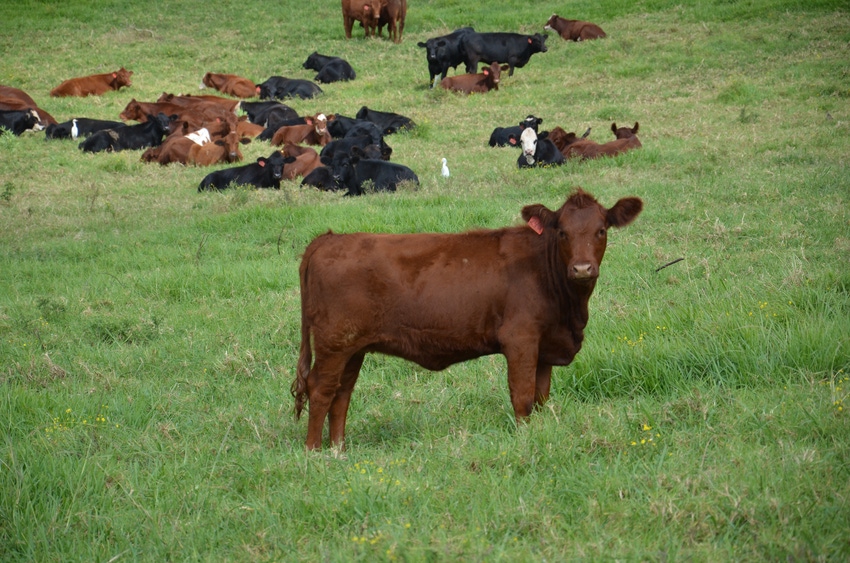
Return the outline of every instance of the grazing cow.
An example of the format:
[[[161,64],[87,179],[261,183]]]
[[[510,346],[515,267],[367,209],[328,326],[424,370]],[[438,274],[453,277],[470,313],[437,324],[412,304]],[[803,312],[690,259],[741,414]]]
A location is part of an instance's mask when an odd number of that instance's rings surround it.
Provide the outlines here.
[[[387,24],[389,38],[396,43],[401,43],[407,11],[407,0],[384,0],[380,11],[380,15],[378,23],[378,37],[382,36],[382,29]]]
[[[40,108],[32,98],[25,91],[13,87],[0,85],[0,110],[35,110],[39,117],[39,123],[42,127],[46,127],[51,124],[55,124],[58,122],[49,113]]]
[[[294,179],[299,176],[304,177],[308,176],[312,171],[322,165],[318,152],[315,149],[288,143],[283,146],[282,153],[286,156],[295,158],[294,162],[285,165],[283,171],[283,178],[290,180]]]
[[[133,150],[160,145],[169,128],[170,120],[166,115],[160,113],[155,116],[150,114],[145,122],[135,125],[103,130],[94,133],[78,146],[83,152],[92,152]]]
[[[327,118],[324,114],[320,113],[313,116],[305,116],[303,125],[289,125],[278,128],[271,139],[271,144],[275,146],[281,146],[287,143],[294,144],[304,144],[322,146],[326,145],[333,139],[327,130],[328,122]]]
[[[38,115],[35,110],[30,109],[28,110],[0,110],[0,134],[5,130],[9,130],[14,136],[19,136],[26,131],[37,131],[42,129]]]
[[[324,422],[328,417],[330,443],[344,448],[345,424],[351,396],[367,351],[406,358],[429,370],[442,370],[453,364],[488,355],[505,355],[510,396],[516,419],[520,423],[549,398],[552,367],[569,365],[581,348],[589,316],[588,301],[594,290],[607,244],[607,230],[632,223],[644,206],[638,197],[625,197],[608,210],[580,188],[555,212],[538,203],[524,207],[521,213],[526,225],[453,234],[337,234],[329,232],[316,238],[305,250],[300,267],[301,305],[301,344],[295,379],[291,387],[297,418],[309,401],[306,448],[321,448]]]
[[[509,69],[507,65],[500,66],[498,63],[493,63],[488,67],[484,67],[480,73],[474,74],[463,74],[444,78],[440,84],[442,88],[460,92],[467,94],[474,93],[486,93],[492,90],[498,90],[501,71]]]
[[[340,184],[348,190],[345,196],[358,196],[367,193],[366,183],[371,183],[371,191],[396,191],[399,184],[403,182],[410,182],[417,186],[419,185],[419,180],[416,174],[407,166],[378,159],[363,158],[366,154],[358,147],[352,147],[349,155],[337,154],[334,159],[333,166],[334,175],[339,177]]]
[[[50,95],[54,97],[59,97],[74,96],[83,97],[91,95],[101,95],[110,91],[118,91],[122,87],[127,87],[132,85],[131,78],[133,71],[128,71],[122,66],[118,71],[107,73],[69,79],[63,82],[58,86],[51,90]]]
[[[232,74],[221,74],[208,72],[204,76],[202,80],[201,88],[210,87],[215,89],[223,93],[240,98],[251,98],[257,95],[256,87],[254,82],[246,78]]]
[[[467,73],[474,73],[481,61],[489,64],[495,62],[509,64],[509,76],[513,75],[514,68],[522,68],[530,59],[533,54],[548,51],[545,42],[548,35],[544,34],[524,35],[513,33],[481,33],[473,32],[464,35],[461,42],[461,47],[465,53],[465,60]]]
[[[583,160],[592,159],[607,156],[615,156],[624,152],[638,148],[642,146],[637,134],[639,127],[639,123],[635,122],[634,128],[625,127],[617,128],[616,123],[612,123],[611,129],[617,139],[603,144],[602,145],[590,140],[583,140],[575,142],[567,146],[563,152],[566,157],[571,159],[576,158]]]
[[[578,42],[606,37],[606,33],[597,25],[593,23],[584,21],[567,19],[561,17],[555,14],[553,14],[544,26],[544,29],[555,31],[565,40]]]
[[[292,79],[280,76],[272,76],[262,83],[256,86],[257,93],[262,100],[271,99],[276,99],[280,100],[291,98],[309,99],[323,93],[322,89],[317,85],[309,80],[299,79]]]
[[[108,120],[99,120],[79,117],[62,123],[48,125],[45,131],[46,139],[66,139],[70,138],[75,139],[81,136],[86,137],[98,131],[106,129],[115,129],[126,126],[123,122]]]
[[[424,42],[417,43],[418,46],[426,49],[426,55],[428,63],[430,77],[429,81],[431,89],[437,84],[437,75],[442,79],[446,78],[449,68],[455,68],[462,63],[465,63],[465,52],[462,47],[462,39],[465,34],[475,32],[471,26],[456,30],[448,35],[431,38]]]
[[[280,182],[283,177],[283,169],[286,164],[296,161],[294,157],[285,157],[280,151],[276,150],[267,158],[259,157],[255,163],[220,170],[210,173],[203,179],[198,188],[199,192],[207,190],[223,190],[232,185],[246,185],[258,188],[267,188],[280,189]]]
[[[514,146],[520,146],[516,141],[512,142],[510,138],[518,139],[524,128],[529,127],[533,128],[536,133],[543,120],[542,118],[538,118],[533,115],[528,115],[519,125],[507,127],[496,127],[491,134],[489,141],[489,147]]]
[[[318,71],[314,81],[321,83],[328,83],[352,80],[356,78],[356,73],[348,62],[339,57],[321,55],[315,50],[306,60],[303,64],[303,68]]]
[[[344,30],[346,39],[350,39],[354,22],[359,21],[364,29],[365,36],[370,37],[375,35],[381,11],[382,0],[342,0],[341,4],[343,16]]]
[[[563,164],[565,160],[564,156],[553,142],[549,139],[547,131],[539,134],[531,128],[524,128],[518,140],[522,149],[522,153],[518,159],[517,164],[519,168],[547,166]]]
[[[376,124],[384,136],[403,130],[413,129],[416,124],[408,117],[392,112],[384,112],[370,109],[366,106],[362,106],[355,116],[358,119],[370,121]]]

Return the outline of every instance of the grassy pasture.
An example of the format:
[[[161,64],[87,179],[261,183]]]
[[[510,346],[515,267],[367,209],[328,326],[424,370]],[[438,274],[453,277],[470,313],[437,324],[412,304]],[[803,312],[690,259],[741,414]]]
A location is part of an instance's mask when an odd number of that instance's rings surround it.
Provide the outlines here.
[[[470,3],[457,0],[412,0],[402,44],[364,39],[359,28],[345,41],[338,2],[237,3],[13,0],[0,4],[0,84],[21,88],[60,121],[79,116],[114,120],[131,98],[152,102],[163,92],[194,93],[206,71],[238,73],[260,82],[272,75],[312,78],[300,65],[312,51],[344,56],[359,74],[354,82],[323,86],[323,97],[289,104],[301,113],[355,113],[362,105],[411,116],[419,128],[387,138],[396,160],[419,174],[420,189],[348,199],[287,184],[278,192],[244,190],[199,195],[195,188],[209,169],[142,164],[138,152],[83,155],[71,141],[45,141],[43,134],[0,135],[0,555],[2,561],[274,561],[847,560],[850,556],[850,140],[850,10],[845,2],[774,0],[674,2],[667,0]],[[582,186],[609,206],[626,194],[643,197],[646,209],[633,225],[611,234],[583,350],[571,366],[555,370],[551,403],[521,428],[514,424],[501,356],[482,358],[435,374],[395,358],[368,357],[351,405],[347,450],[304,454],[305,422],[294,422],[289,386],[294,375],[299,335],[298,261],[305,244],[322,231],[447,232],[517,223],[524,204],[560,205],[573,186]],[[462,97],[428,88],[425,56],[416,43],[470,24],[480,31],[538,32],[551,13],[597,22],[610,34],[606,40],[575,44],[550,35],[544,52],[486,96]],[[529,113],[602,142],[610,139],[609,124],[639,122],[643,149],[613,159],[519,172],[514,150],[486,147],[492,128],[516,123]],[[48,91],[66,78],[123,67],[134,71],[133,87],[97,98],[52,99]],[[246,161],[271,153],[269,144],[257,141],[244,149]],[[441,157],[447,157],[453,177],[440,178]]]

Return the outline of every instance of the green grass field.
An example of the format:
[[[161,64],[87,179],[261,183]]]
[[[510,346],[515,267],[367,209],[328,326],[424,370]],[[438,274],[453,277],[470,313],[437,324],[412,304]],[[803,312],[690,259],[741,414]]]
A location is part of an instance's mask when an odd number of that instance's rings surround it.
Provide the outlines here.
[[[209,169],[141,163],[139,151],[83,155],[72,141],[45,141],[43,133],[0,136],[0,561],[847,561],[850,554],[850,12],[841,0],[518,2],[410,1],[403,43],[344,36],[339,1],[240,3],[11,0],[0,5],[0,84],[23,89],[60,121],[79,116],[114,120],[131,98],[152,102],[163,92],[196,93],[204,72],[229,72],[260,82],[273,75],[312,79],[300,65],[312,51],[345,57],[359,74],[354,82],[326,85],[323,97],[289,104],[300,113],[354,113],[363,105],[412,117],[419,127],[387,138],[396,161],[414,169],[421,187],[351,199],[286,183],[280,191],[235,190],[198,194],[197,185]],[[451,232],[518,224],[525,204],[559,207],[574,186],[582,186],[607,206],[629,194],[644,198],[645,210],[634,224],[610,235],[583,348],[572,365],[554,370],[551,402],[520,428],[514,423],[502,356],[487,357],[434,373],[396,358],[368,356],[348,414],[347,450],[305,453],[306,421],[295,422],[289,388],[295,372],[300,334],[299,258],[310,239],[324,232]],[[550,34],[548,48],[489,94],[464,97],[428,88],[427,60],[416,43],[470,24],[479,31],[539,32],[551,13],[600,23],[609,38],[577,45]],[[520,172],[515,150],[487,147],[492,128],[516,124],[530,113],[544,118],[543,130],[556,126],[610,141],[610,125],[639,123],[643,149],[609,159]],[[49,91],[64,79],[123,67],[134,71],[132,87],[95,98],[50,98]],[[271,145],[257,141],[243,149],[247,161],[270,154]],[[452,178],[439,176],[442,157],[448,158]]]

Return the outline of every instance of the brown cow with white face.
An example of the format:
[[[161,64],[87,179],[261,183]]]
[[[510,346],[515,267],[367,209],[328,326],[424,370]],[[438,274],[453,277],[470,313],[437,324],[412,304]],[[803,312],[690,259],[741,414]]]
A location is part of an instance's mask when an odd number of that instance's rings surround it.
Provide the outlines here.
[[[608,228],[628,226],[642,210],[642,201],[634,196],[621,199],[608,210],[580,188],[555,212],[538,203],[521,209],[526,225],[453,234],[323,234],[306,248],[300,268],[302,311],[302,338],[296,378],[291,388],[298,417],[309,400],[309,417],[306,444],[308,450],[321,447],[324,422],[328,417],[331,444],[342,446],[349,401],[367,351],[403,357],[431,370],[442,370],[453,364],[487,355],[502,354],[506,357],[510,395],[517,420],[526,419],[536,405],[544,404],[549,395],[552,366],[567,366],[579,352],[588,318],[588,301],[594,289],[606,248]]]

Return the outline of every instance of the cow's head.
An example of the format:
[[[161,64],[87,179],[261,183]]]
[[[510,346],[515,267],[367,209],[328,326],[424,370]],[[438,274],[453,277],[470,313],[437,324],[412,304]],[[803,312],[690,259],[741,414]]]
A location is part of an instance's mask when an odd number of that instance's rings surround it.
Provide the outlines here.
[[[275,183],[279,183],[283,175],[283,169],[286,164],[296,161],[294,157],[285,157],[281,152],[276,150],[267,158],[260,157],[257,159],[257,163],[266,170]]]
[[[123,87],[132,85],[131,78],[133,71],[127,71],[123,66],[117,71],[112,73],[112,83],[113,87],[117,90]]]
[[[538,141],[538,134],[533,128],[524,128],[521,133],[519,140],[523,154],[523,155],[529,165],[534,164]]]
[[[631,138],[636,136],[639,128],[639,123],[635,121],[634,127],[631,128],[627,127],[617,127],[615,122],[611,124],[611,129],[617,139],[622,139]]]
[[[538,235],[546,238],[549,243],[556,246],[558,255],[566,270],[565,274],[568,282],[586,283],[592,287],[599,275],[599,268],[607,246],[607,230],[611,227],[622,227],[631,223],[641,211],[643,206],[642,200],[636,197],[621,198],[611,209],[604,208],[589,194],[579,189],[571,195],[560,209],[552,211],[539,203],[522,208],[522,217]]]
[[[528,36],[528,43],[530,47],[532,53],[539,52],[547,52],[547,48],[544,41],[548,38],[548,34],[543,34],[537,33],[532,36]]]

